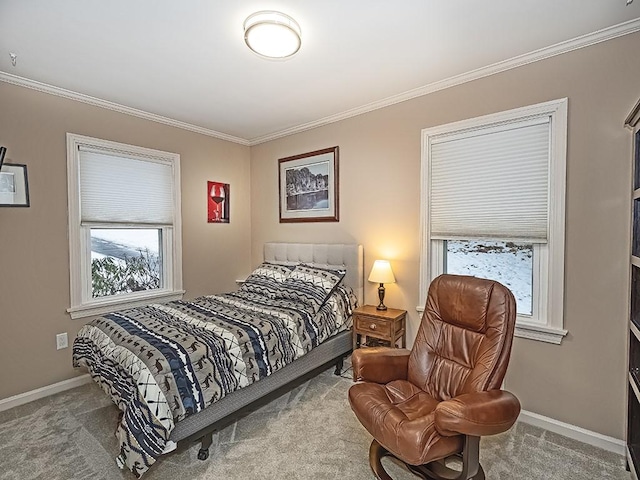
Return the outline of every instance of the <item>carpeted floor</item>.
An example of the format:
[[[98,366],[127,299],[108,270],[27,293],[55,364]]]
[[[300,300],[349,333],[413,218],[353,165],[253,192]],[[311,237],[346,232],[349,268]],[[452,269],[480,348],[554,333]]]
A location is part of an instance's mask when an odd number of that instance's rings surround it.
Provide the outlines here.
[[[157,462],[143,478],[149,480],[174,479],[217,479],[221,480],[260,479],[374,479],[368,465],[368,449],[371,439],[355,418],[348,405],[347,394],[351,381],[327,371],[217,434],[208,461],[197,461],[198,444],[182,452],[169,455]],[[113,435],[118,411],[98,386],[90,384],[0,413],[0,479],[92,479],[134,479],[132,474],[118,469],[114,461],[116,442]],[[505,434],[484,438],[481,442],[481,461],[489,480],[536,480],[629,479],[630,475],[625,471],[623,457],[586,445],[520,422]],[[391,462],[386,462],[389,473],[397,480],[408,480],[416,478]]]

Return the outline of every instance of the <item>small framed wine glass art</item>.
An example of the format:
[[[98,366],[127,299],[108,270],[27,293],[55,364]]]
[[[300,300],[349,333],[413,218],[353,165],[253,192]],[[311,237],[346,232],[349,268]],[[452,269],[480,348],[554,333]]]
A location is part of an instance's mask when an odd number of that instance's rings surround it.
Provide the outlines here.
[[[230,185],[225,183],[207,181],[207,202],[208,208],[207,219],[208,223],[229,223],[230,219],[229,211],[230,199]]]
[[[336,146],[316,151],[279,159],[279,195],[280,223],[293,222],[339,222],[339,198],[338,153],[340,149]]]

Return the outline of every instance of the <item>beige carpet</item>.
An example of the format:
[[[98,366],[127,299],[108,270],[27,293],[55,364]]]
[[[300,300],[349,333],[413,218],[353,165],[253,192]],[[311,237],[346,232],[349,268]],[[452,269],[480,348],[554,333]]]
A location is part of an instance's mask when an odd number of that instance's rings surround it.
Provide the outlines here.
[[[156,463],[143,478],[149,480],[238,479],[373,479],[368,464],[369,435],[358,423],[348,406],[347,391],[351,383],[350,379],[338,377],[327,371],[217,434],[208,461],[197,460],[198,444],[183,452],[166,456]],[[29,479],[134,479],[129,472],[119,470],[114,461],[116,442],[113,433],[118,411],[99,388],[91,384],[0,413],[0,479],[24,480]],[[481,440],[481,459],[488,479],[558,480],[629,479],[622,457],[525,424],[517,424],[510,432]],[[392,463],[388,468],[395,480],[408,480],[417,478]]]

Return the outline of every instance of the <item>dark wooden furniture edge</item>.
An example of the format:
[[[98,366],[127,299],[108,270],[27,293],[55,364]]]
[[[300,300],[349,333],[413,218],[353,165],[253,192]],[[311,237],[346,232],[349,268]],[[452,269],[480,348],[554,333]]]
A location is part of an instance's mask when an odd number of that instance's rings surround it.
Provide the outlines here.
[[[635,126],[640,120],[640,98],[634,107],[629,114],[625,121],[625,126],[631,128],[635,127]]]
[[[639,462],[640,452],[640,384],[638,376],[640,365],[640,331],[638,327],[640,291],[638,281],[638,275],[640,271],[640,259],[638,255],[638,246],[640,230],[638,212],[640,197],[640,180],[638,176],[640,165],[640,101],[639,99],[625,120],[625,127],[632,130],[632,180],[631,219],[630,294],[628,316],[627,362],[626,423],[625,456],[626,469],[631,472],[631,478],[637,480],[640,475],[640,466]]]

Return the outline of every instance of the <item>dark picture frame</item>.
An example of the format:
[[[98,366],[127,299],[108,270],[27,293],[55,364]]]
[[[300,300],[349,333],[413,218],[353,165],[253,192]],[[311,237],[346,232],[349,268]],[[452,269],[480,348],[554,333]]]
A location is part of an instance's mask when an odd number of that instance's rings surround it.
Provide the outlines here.
[[[2,167],[7,148],[3,146],[0,146],[0,170]]]
[[[0,169],[0,207],[30,207],[27,170],[27,166],[22,164],[3,163]]]
[[[315,151],[279,159],[279,223],[310,222],[339,222],[339,147],[335,146]]]

